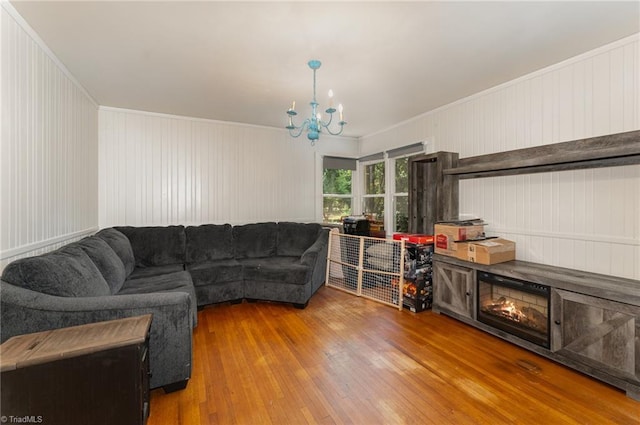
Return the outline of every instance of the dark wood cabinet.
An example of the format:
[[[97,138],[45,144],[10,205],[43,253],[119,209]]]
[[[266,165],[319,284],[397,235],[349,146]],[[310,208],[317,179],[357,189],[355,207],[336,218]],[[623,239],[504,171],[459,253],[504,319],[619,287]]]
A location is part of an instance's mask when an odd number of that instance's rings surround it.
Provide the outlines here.
[[[445,263],[439,262],[433,262],[433,310],[437,312],[443,311],[456,314],[465,318],[473,319],[474,315],[475,297],[474,299],[475,287],[475,270]]]
[[[459,195],[458,184],[458,176],[444,174],[444,170],[457,166],[458,154],[449,152],[439,152],[435,153],[410,157],[409,164],[409,223],[408,228],[410,233],[419,233],[432,235],[434,231],[434,224],[439,221],[452,220],[458,220],[458,199]]]
[[[54,425],[100,425],[145,425],[149,412],[149,369],[148,338],[151,315],[147,315],[19,336],[10,339],[0,346],[2,366],[0,378],[1,392],[1,415],[10,422],[15,418],[27,418],[30,422]]]

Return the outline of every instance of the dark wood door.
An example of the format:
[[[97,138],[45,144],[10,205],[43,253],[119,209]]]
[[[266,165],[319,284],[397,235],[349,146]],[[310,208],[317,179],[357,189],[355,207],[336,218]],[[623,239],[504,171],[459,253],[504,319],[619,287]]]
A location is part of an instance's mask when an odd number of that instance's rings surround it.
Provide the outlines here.
[[[457,166],[458,154],[449,152],[438,152],[430,154],[410,157],[409,164],[409,232],[433,235],[433,227],[436,222],[446,220],[458,220],[458,176],[444,174],[444,170]]]

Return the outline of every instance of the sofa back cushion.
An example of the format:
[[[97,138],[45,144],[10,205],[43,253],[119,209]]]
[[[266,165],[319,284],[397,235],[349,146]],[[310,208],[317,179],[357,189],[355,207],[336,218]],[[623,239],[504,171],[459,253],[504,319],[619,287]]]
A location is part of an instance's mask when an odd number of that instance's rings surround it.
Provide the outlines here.
[[[94,235],[81,240],[76,244],[82,248],[96,266],[109,286],[112,294],[117,293],[121,288],[127,276],[123,262],[113,249],[102,239]]]
[[[73,244],[47,254],[17,260],[9,264],[3,271],[2,280],[34,291],[56,296],[71,297],[89,297],[110,295],[111,293],[108,285],[95,264],[91,260],[84,250],[75,244]]]
[[[122,233],[129,239],[134,254],[136,267],[143,267],[160,266],[185,263],[185,249],[186,243],[185,228],[181,225],[175,226],[149,227],[116,227],[116,229]]]
[[[277,255],[282,256],[301,256],[317,239],[322,228],[319,224],[315,223],[303,224],[305,223],[278,222],[277,241]]]
[[[217,260],[232,259],[234,255],[232,226],[229,224],[220,225],[207,224],[198,226],[189,226],[185,229],[186,239],[186,263],[190,264]]]
[[[233,232],[234,254],[235,258],[255,258],[268,257],[276,255],[277,231],[277,226],[275,222],[269,222],[267,223],[259,223],[236,226],[233,227]]]
[[[126,276],[129,276],[133,271],[135,267],[135,259],[130,241],[124,234],[113,228],[108,228],[100,231],[95,235],[106,242],[111,247],[121,260],[125,268]]]

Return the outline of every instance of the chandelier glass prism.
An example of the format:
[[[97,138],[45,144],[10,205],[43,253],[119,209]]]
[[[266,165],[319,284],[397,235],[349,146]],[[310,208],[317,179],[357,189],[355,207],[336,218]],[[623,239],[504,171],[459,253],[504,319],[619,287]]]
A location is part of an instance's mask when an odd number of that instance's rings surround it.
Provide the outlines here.
[[[313,145],[319,138],[320,133],[325,129],[330,135],[340,135],[344,127],[348,122],[344,121],[343,110],[343,105],[339,104],[337,112],[339,113],[338,130],[333,132],[330,126],[333,120],[333,114],[337,111],[333,106],[333,92],[329,89],[329,106],[324,112],[329,115],[327,121],[322,121],[322,115],[318,111],[319,104],[316,100],[316,72],[320,67],[322,63],[318,60],[309,60],[308,65],[313,71],[313,98],[310,104],[312,109],[310,117],[305,119],[300,126],[294,125],[293,120],[297,113],[295,109],[295,101],[293,101],[291,107],[287,110],[288,120],[288,125],[284,128],[288,129],[291,136],[296,138],[306,131],[307,137]]]

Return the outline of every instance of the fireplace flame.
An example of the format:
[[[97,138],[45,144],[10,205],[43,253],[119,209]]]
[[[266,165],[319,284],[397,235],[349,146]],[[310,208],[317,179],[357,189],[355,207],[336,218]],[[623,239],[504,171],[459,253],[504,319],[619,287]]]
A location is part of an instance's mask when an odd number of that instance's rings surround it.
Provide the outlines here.
[[[531,331],[545,335],[548,333],[549,322],[548,309],[548,300],[541,296],[532,296],[532,300],[498,294],[495,294],[496,299],[492,293],[485,293],[481,298],[481,305],[479,306],[478,317],[481,322],[483,317],[492,316],[497,322],[509,322],[514,330]]]
[[[506,318],[516,322],[521,322],[527,318],[526,314],[521,311],[516,305],[513,301],[508,300],[504,297],[501,297],[495,301],[497,302],[483,306],[488,313]]]

